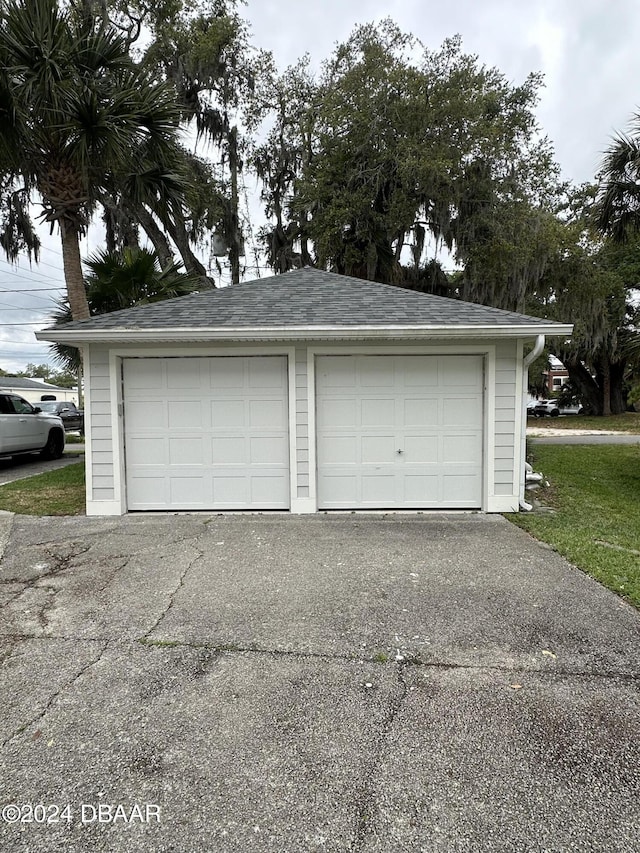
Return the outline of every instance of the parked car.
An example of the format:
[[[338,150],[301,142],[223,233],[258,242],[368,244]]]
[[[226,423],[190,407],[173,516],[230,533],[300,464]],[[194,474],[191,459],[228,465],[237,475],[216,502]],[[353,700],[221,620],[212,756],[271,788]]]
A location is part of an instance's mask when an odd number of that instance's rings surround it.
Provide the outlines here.
[[[537,417],[542,417],[547,416],[556,417],[560,415],[560,410],[557,401],[553,400],[538,400],[534,408],[534,415]]]
[[[581,415],[585,413],[585,411],[582,405],[578,403],[576,404],[568,404],[564,405],[561,403],[559,403],[560,415]]]
[[[84,411],[78,410],[74,403],[70,401],[47,401],[38,402],[38,407],[44,412],[58,415],[62,420],[66,432],[71,432],[78,431],[82,436],[84,433]]]
[[[0,457],[9,457],[25,453],[38,452],[44,459],[53,459],[62,457],[65,445],[65,434],[61,417],[41,411],[39,407],[35,407],[18,395],[7,393],[0,393]]]
[[[537,400],[533,406],[533,411],[529,407],[531,404],[528,405],[528,413],[533,414],[537,417],[542,417],[547,416],[556,417],[560,415],[573,415],[584,414],[584,409],[581,404],[564,404],[556,400]]]

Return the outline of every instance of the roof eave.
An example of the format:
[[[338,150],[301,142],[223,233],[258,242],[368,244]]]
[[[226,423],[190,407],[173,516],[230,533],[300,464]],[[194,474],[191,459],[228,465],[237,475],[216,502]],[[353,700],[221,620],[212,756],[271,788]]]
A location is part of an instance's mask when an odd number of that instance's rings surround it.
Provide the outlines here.
[[[552,336],[570,336],[574,326],[550,323],[525,325],[464,325],[358,326],[240,327],[135,329],[127,328],[83,330],[47,329],[35,333],[38,340],[80,345],[88,343],[170,342],[219,341],[319,340],[353,340],[400,339],[515,338],[530,338],[542,334]]]

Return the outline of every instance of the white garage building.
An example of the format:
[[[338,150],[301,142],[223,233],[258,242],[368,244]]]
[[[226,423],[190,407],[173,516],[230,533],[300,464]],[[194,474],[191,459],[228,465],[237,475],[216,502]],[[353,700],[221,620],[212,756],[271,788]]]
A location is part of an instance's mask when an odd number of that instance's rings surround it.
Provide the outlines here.
[[[85,402],[88,515],[111,515],[134,511],[178,511],[275,510],[303,513],[330,510],[422,510],[449,509],[492,512],[517,511],[522,497],[527,362],[541,349],[545,335],[570,335],[571,326],[306,268],[265,279],[98,316],[39,333],[38,338],[82,347],[85,364]]]

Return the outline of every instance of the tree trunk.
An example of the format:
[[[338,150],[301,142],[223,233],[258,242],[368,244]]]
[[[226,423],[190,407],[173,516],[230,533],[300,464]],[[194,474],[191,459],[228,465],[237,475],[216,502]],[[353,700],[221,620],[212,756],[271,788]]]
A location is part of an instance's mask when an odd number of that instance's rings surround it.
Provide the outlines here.
[[[239,198],[238,183],[239,161],[237,143],[237,128],[233,127],[228,135],[229,163],[231,186],[231,229],[229,245],[229,258],[231,270],[232,286],[240,283],[240,250],[241,238],[239,226]]]
[[[579,397],[584,408],[594,415],[602,415],[603,411],[601,390],[600,388],[587,369],[581,362],[572,363],[567,358],[563,362],[567,369],[571,383],[576,388]],[[563,360],[560,353],[553,353],[561,360]]]
[[[83,275],[77,227],[73,223],[60,219],[60,228],[62,247],[63,265],[68,298],[73,321],[87,319],[90,315]]]
[[[162,230],[157,224],[151,213],[141,204],[136,207],[135,214],[154,247],[156,253],[160,262],[161,268],[164,269],[174,261],[174,257],[165,235]]]
[[[602,361],[602,397],[603,403],[602,408],[603,414],[606,418],[611,415],[611,382],[610,363],[608,358],[606,355]]]
[[[200,277],[211,288],[215,287],[213,281],[207,276],[207,272],[204,266],[192,252],[184,223],[176,219],[174,223],[168,218],[163,218],[163,224],[179,251],[186,269],[189,274]]]
[[[623,414],[626,410],[626,396],[623,389],[624,383],[624,376],[626,368],[626,361],[618,361],[611,364],[610,368],[611,386],[611,409],[613,414]]]

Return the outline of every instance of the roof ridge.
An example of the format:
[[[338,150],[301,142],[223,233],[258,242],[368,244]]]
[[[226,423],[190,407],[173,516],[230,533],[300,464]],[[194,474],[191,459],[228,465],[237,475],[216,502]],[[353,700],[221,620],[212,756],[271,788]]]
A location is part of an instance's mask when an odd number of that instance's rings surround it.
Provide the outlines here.
[[[141,305],[67,324],[64,329],[191,328],[283,328],[312,327],[319,328],[354,327],[427,327],[561,325],[544,319],[452,298],[428,294],[390,284],[343,275],[307,267],[214,290],[201,291],[167,300]]]

